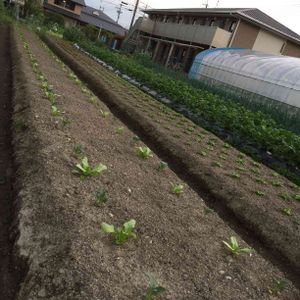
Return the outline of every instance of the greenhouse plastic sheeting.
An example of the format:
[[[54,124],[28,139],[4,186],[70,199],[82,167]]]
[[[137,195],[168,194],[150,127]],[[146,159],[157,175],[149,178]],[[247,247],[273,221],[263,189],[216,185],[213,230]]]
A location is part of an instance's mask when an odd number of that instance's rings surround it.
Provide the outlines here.
[[[300,59],[286,56],[279,56],[243,49],[222,48],[218,49],[210,49],[202,52],[197,55],[189,74],[189,78],[211,83],[221,83],[223,86],[236,87],[236,93],[242,93],[243,90],[287,104],[295,107],[300,108]]]

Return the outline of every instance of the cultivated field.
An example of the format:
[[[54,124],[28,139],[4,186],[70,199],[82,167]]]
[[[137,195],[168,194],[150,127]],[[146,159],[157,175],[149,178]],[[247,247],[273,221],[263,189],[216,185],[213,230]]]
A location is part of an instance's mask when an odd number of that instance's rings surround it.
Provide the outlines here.
[[[300,218],[299,187],[267,167],[256,162],[183,116],[175,112],[101,66],[65,41],[51,37],[43,37],[47,45],[33,32],[22,26],[11,31],[11,45],[13,69],[13,141],[16,170],[15,198],[18,208],[18,233],[14,248],[15,256],[22,257],[22,282],[16,299],[145,299],[148,285],[147,274],[151,273],[165,290],[153,299],[279,299],[300,300],[299,285],[300,263]],[[103,222],[121,227],[124,223],[132,219],[136,221],[134,232],[124,244],[116,245],[114,238],[103,230]],[[231,251],[222,241],[230,242],[230,237],[236,237],[239,247]],[[86,166],[84,157],[88,159],[91,170]]]

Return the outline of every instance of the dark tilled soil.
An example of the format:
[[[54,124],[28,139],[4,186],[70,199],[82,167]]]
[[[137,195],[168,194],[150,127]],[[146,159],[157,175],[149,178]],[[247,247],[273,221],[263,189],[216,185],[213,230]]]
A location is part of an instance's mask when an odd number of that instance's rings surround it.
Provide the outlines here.
[[[19,271],[14,265],[14,261],[12,257],[13,241],[13,235],[11,231],[11,227],[13,222],[14,213],[13,192],[13,176],[14,178],[11,138],[11,101],[12,97],[11,90],[11,68],[10,49],[9,28],[3,25],[0,25],[0,300],[10,300],[14,299],[18,287]]]
[[[22,192],[23,203],[19,244],[30,261],[28,276],[19,295],[19,300],[36,299],[143,299],[147,284],[145,272],[153,272],[160,283],[169,290],[160,299],[188,300],[207,299],[215,300],[238,299],[277,299],[267,291],[272,286],[274,278],[282,278],[287,276],[257,254],[232,257],[224,248],[221,240],[227,240],[231,235],[235,235],[243,247],[248,245],[212,211],[208,210],[202,199],[170,169],[162,173],[157,170],[160,160],[157,155],[145,161],[136,156],[136,149],[142,142],[133,140],[134,134],[111,113],[104,119],[99,111],[110,111],[100,100],[97,106],[89,103],[90,96],[68,77],[70,71],[57,62],[42,46],[40,40],[32,33],[24,31],[25,38],[38,61],[40,68],[59,97],[57,105],[63,116],[69,120],[68,124],[63,124],[61,117],[51,117],[50,102],[42,97],[40,85],[31,69],[28,57],[23,51],[22,44],[18,40],[18,46],[24,65],[28,86],[32,96],[26,100],[30,105],[27,135],[35,140],[33,166],[40,166],[37,170],[27,171],[25,180],[26,192]],[[137,219],[137,239],[120,247],[113,245],[111,238],[101,232],[98,227],[103,221],[118,225],[131,218]],[[98,177],[81,180],[70,172],[79,159],[73,152],[73,146],[80,143],[84,155],[88,156],[92,165],[100,162],[107,165],[108,171]],[[100,187],[108,191],[108,203],[101,207],[95,207],[95,193]],[[299,293],[291,283],[281,295],[282,299],[299,300]],[[184,184],[184,193],[178,197],[170,192],[171,182]],[[116,133],[119,127],[124,127],[123,133]],[[24,159],[30,161],[27,153],[23,151]]]
[[[148,137],[147,141],[162,155],[171,162],[180,176],[192,183],[194,188],[201,193],[205,191],[214,197],[208,199],[207,203],[216,209],[230,224],[237,220],[237,225],[248,229],[255,238],[260,240],[268,248],[268,252],[273,253],[275,258],[274,262],[280,261],[283,268],[292,270],[300,275],[300,254],[298,250],[300,245],[300,221],[300,205],[294,198],[299,192],[299,188],[283,177],[263,165],[255,163],[252,159],[244,155],[233,148],[228,149],[222,141],[212,134],[197,126],[179,114],[174,113],[152,98],[118,77],[112,72],[102,67],[85,55],[74,49],[71,45],[57,38],[55,42],[67,55],[63,55],[80,76],[90,83],[92,88],[98,95],[102,95],[104,100],[114,111],[137,131]],[[290,216],[284,213],[283,209],[290,209]],[[75,66],[79,62],[79,67]]]

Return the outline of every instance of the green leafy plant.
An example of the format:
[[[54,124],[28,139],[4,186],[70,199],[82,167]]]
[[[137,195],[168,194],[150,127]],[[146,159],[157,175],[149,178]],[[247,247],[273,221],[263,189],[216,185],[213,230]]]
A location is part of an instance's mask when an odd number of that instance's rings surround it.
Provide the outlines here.
[[[148,281],[148,287],[146,291],[146,300],[150,300],[154,299],[154,297],[167,291],[166,290],[164,287],[158,285],[158,284],[153,274],[149,273],[147,273]]]
[[[292,215],[292,211],[291,208],[283,208],[282,211],[282,213],[288,216],[291,216]]]
[[[113,235],[115,244],[120,245],[124,244],[128,239],[132,238],[136,239],[136,235],[133,231],[136,225],[136,220],[132,219],[127,222],[123,224],[124,225],[120,228],[116,228],[112,225],[106,223],[102,223],[100,227],[103,232],[108,233]]]
[[[265,196],[265,193],[261,191],[258,190],[256,191],[255,192],[256,195],[261,197]]]
[[[281,193],[280,195],[279,193],[279,197],[283,200],[286,201],[290,201],[291,200],[289,195],[287,194]]]
[[[168,168],[168,163],[163,161],[161,161],[159,165],[158,170],[162,171]]]
[[[73,173],[79,175],[83,178],[91,176],[95,176],[101,173],[106,170],[107,170],[107,167],[105,165],[101,164],[96,165],[93,169],[90,165],[89,165],[87,157],[84,157],[81,161],[81,163],[76,164],[75,168],[73,171]]]
[[[147,147],[138,147],[137,152],[138,156],[144,159],[149,159],[147,158],[153,157],[153,155],[151,149]]]
[[[108,196],[106,190],[105,190],[101,188],[102,189],[99,189],[96,193],[96,200],[95,202],[96,206],[100,206],[104,204],[108,201]]]
[[[116,129],[116,133],[119,134],[123,134],[124,132],[124,127],[120,127]]]
[[[52,105],[51,108],[51,114],[54,116],[59,116],[61,113],[59,109],[54,105]]]
[[[224,166],[219,162],[214,162],[213,161],[212,166],[214,166],[222,168]]]
[[[277,295],[278,295],[284,291],[286,289],[288,282],[286,279],[282,278],[280,279],[274,279],[273,281],[273,285],[269,290],[270,294]]]
[[[230,239],[230,242],[223,241],[223,242],[227,249],[228,250],[234,255],[237,255],[241,253],[249,254],[253,252],[253,249],[249,248],[241,248],[238,243],[236,237],[232,236]]]
[[[295,194],[293,198],[295,199],[295,200],[300,202],[300,195],[296,194],[296,196]]]
[[[235,172],[231,173],[230,172],[229,176],[235,179],[240,179],[240,177],[241,177],[239,173]]]
[[[135,135],[134,137],[133,135],[133,140],[136,141],[136,142],[141,140],[139,136]]]
[[[75,146],[74,144],[73,150],[76,155],[79,156],[83,154],[82,145],[78,144],[76,144]]]
[[[104,111],[100,109],[100,113],[103,118],[107,118],[109,116],[109,112],[105,111]]]
[[[171,183],[171,189],[172,193],[177,194],[175,195],[180,195],[182,192],[183,194],[184,186],[180,184],[175,184]]]

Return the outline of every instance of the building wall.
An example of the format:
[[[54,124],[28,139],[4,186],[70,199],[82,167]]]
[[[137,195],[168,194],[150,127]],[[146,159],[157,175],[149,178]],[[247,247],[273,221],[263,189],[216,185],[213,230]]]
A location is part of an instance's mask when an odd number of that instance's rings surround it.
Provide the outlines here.
[[[239,47],[243,48],[252,49],[260,30],[259,27],[257,27],[253,25],[243,21],[240,21],[239,25],[238,25],[236,30],[235,35],[231,44],[231,47]]]
[[[257,37],[252,49],[258,51],[279,55],[281,52],[285,43],[285,39],[282,38],[261,29]]]
[[[81,14],[81,11],[82,7],[81,6],[76,4],[75,7],[74,11],[69,9],[67,9],[61,6],[55,4],[54,1],[55,0],[48,0],[48,4],[56,6],[62,9],[66,9],[65,10],[73,13],[79,15]]]
[[[300,58],[300,45],[297,45],[289,41],[286,44],[286,45],[282,54],[284,55],[296,57]]]

